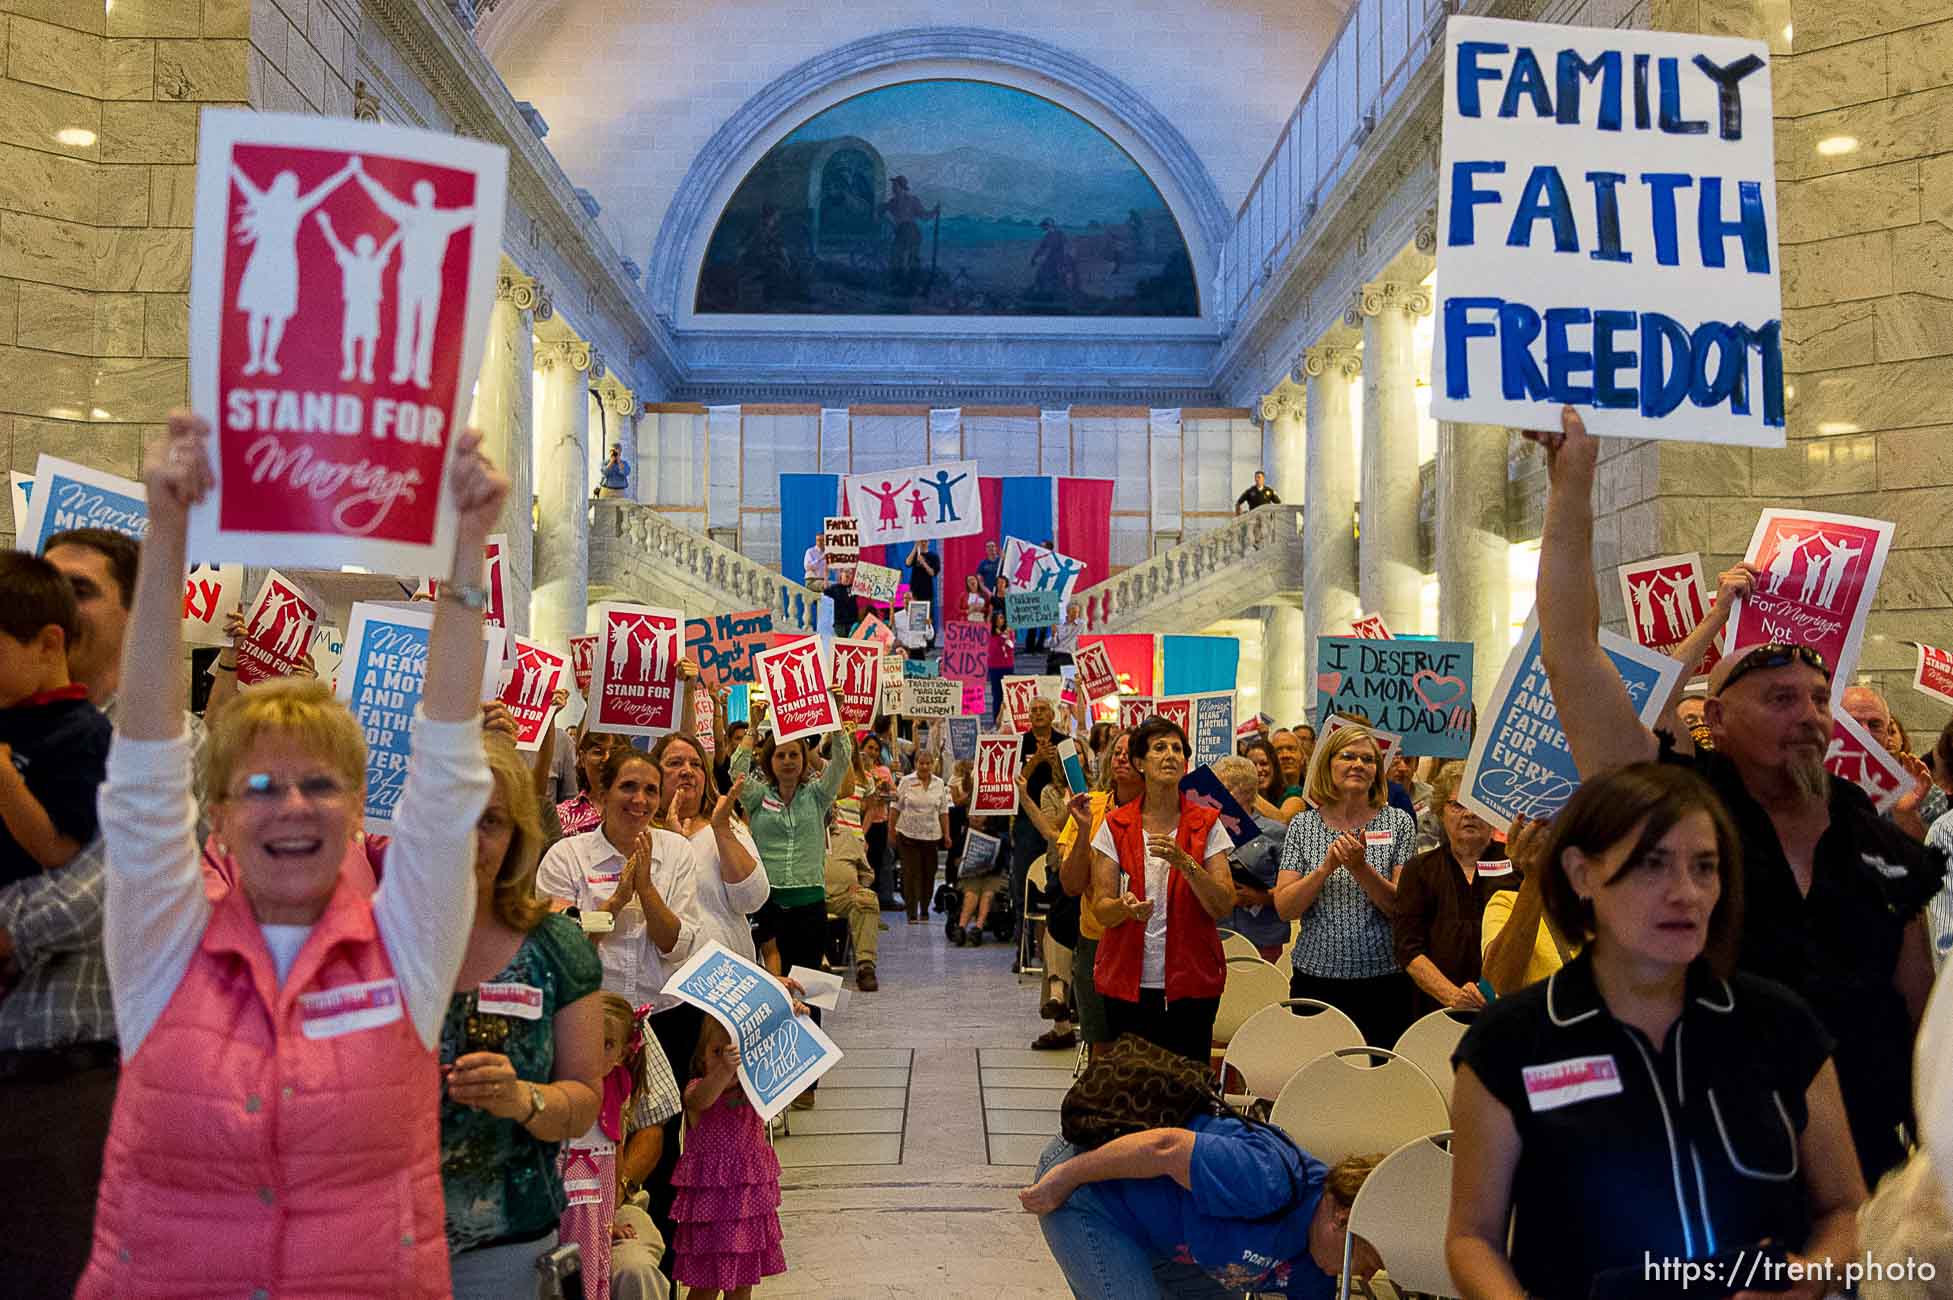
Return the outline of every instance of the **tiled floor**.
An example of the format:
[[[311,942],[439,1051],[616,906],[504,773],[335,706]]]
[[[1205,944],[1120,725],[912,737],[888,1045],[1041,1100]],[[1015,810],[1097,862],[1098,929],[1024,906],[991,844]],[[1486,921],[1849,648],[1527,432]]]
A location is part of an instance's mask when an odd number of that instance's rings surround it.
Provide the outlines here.
[[[1008,944],[961,950],[946,944],[940,924],[908,927],[898,912],[886,912],[891,929],[881,934],[880,992],[855,995],[846,1013],[827,1017],[826,1029],[848,1055],[822,1081],[815,1110],[792,1113],[792,1134],[777,1144],[783,1167],[782,1217],[789,1271],[757,1288],[756,1300],[894,1300],[922,1296],[1061,1300],[1069,1295],[1032,1216],[1022,1212],[1015,1196],[1056,1126],[1057,1106],[1074,1061],[1071,1052],[1030,1053],[1028,1043],[1048,1025],[1036,1016],[1036,986],[1011,975]]]

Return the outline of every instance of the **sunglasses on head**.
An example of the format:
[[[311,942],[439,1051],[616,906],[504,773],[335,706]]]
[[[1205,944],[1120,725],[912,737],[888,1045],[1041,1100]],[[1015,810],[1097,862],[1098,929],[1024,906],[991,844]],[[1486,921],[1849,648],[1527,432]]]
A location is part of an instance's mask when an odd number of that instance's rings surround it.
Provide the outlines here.
[[[1714,693],[1720,695],[1726,692],[1745,675],[1754,671],[1780,668],[1799,662],[1817,670],[1829,680],[1832,674],[1823,656],[1809,647],[1779,643],[1758,645],[1742,655]]]

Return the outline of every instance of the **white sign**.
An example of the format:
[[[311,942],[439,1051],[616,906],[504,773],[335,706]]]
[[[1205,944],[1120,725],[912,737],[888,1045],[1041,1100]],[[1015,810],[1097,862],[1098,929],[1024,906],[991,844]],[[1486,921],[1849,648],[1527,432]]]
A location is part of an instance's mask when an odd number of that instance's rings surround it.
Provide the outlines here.
[[[1785,445],[1781,304],[1770,66],[1763,42],[1701,35],[1567,27],[1479,17],[1453,17],[1447,22],[1431,417],[1530,428],[1556,428],[1562,403],[1580,407],[1592,433],[1776,447]]]
[[[227,647],[231,643],[226,627],[229,616],[240,611],[244,566],[235,563],[215,566],[192,565],[186,577],[183,616],[183,634],[186,645]]]
[[[902,699],[900,713],[910,718],[950,718],[958,715],[962,692],[962,683],[956,679],[907,677],[901,680]]]
[[[901,577],[899,570],[870,562],[856,562],[853,567],[853,593],[857,598],[877,603],[887,604],[892,602],[900,585]]]
[[[998,574],[1008,580],[1013,591],[1057,591],[1062,602],[1070,599],[1079,577],[1087,567],[1084,562],[1061,554],[1050,548],[1033,545],[1015,537],[1007,537]]]
[[[868,546],[968,535],[982,531],[983,520],[976,461],[970,460],[928,465],[920,465],[842,477],[841,512],[854,514],[860,521],[859,543]]]

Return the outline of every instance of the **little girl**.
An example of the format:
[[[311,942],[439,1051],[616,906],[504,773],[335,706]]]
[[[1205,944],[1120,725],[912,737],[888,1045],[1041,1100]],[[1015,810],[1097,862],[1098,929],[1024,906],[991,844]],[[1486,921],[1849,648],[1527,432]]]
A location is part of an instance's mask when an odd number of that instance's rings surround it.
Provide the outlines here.
[[[966,577],[965,618],[968,622],[982,623],[986,621],[989,605],[982,591],[978,575],[972,573]]]
[[[686,1141],[672,1178],[676,1193],[672,1214],[676,1225],[674,1279],[688,1287],[687,1300],[749,1300],[753,1285],[786,1269],[778,1212],[780,1167],[756,1112],[747,1101],[737,1079],[739,1053],[723,1024],[709,1014],[704,1019],[684,1096]]]
[[[617,1152],[624,1135],[624,1118],[644,1060],[643,1044],[636,1030],[636,1016],[628,1000],[614,993],[601,993],[604,1021],[603,1040],[605,1071],[598,1121],[583,1136],[565,1143],[559,1151],[559,1172],[569,1201],[560,1219],[559,1236],[564,1242],[576,1242],[581,1250],[585,1300],[607,1300],[610,1293],[612,1224],[617,1208]]]

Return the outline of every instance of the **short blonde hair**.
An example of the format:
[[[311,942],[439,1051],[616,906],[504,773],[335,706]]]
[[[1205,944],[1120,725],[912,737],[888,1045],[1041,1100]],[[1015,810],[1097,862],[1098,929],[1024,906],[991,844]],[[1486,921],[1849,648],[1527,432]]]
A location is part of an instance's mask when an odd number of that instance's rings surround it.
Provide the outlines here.
[[[535,878],[544,840],[533,775],[526,761],[505,736],[484,737],[484,756],[488,770],[505,803],[513,827],[509,844],[492,883],[492,909],[498,920],[523,934],[535,929],[551,911],[550,903],[536,895]]]
[[[1331,760],[1339,753],[1357,743],[1368,743],[1377,757],[1368,798],[1372,809],[1382,808],[1387,801],[1388,790],[1381,749],[1370,729],[1358,722],[1340,727],[1317,742],[1312,754],[1304,785],[1305,797],[1309,804],[1319,808],[1340,802],[1340,793],[1335,787],[1331,771]]]
[[[262,737],[275,736],[291,739],[320,760],[357,793],[364,790],[367,754],[364,732],[347,707],[334,697],[327,684],[311,678],[286,677],[269,680],[241,689],[212,727],[207,748],[206,787],[214,804],[228,801],[239,764]]]
[[[1326,1171],[1325,1190],[1337,1203],[1346,1209],[1352,1205],[1358,1193],[1369,1176],[1383,1161],[1385,1153],[1346,1156]]]
[[[1246,811],[1253,813],[1254,800],[1259,791],[1259,775],[1252,761],[1245,757],[1231,754],[1214,761],[1211,766],[1214,775],[1235,799],[1241,803]],[[1247,790],[1247,799],[1241,799],[1240,791]]]

